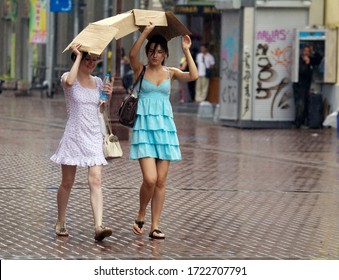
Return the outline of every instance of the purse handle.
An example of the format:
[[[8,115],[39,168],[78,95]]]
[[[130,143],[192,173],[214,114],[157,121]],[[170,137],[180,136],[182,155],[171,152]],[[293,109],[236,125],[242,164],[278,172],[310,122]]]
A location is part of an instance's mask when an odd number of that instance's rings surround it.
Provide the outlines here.
[[[107,106],[105,106],[103,110],[103,115],[106,127],[108,127],[109,133],[109,135],[113,134],[112,129],[109,118],[110,114],[110,106],[105,107]]]

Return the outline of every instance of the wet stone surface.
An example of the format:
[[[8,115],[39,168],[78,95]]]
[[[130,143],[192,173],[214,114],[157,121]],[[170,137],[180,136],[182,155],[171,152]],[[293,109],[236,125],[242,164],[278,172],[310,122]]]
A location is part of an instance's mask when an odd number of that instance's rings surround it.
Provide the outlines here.
[[[68,238],[55,236],[54,225],[56,218],[56,194],[60,179],[60,167],[49,160],[56,149],[62,135],[65,122],[65,105],[63,99],[42,99],[34,97],[20,97],[0,96],[0,200],[1,206],[0,233],[0,259],[339,259],[339,195],[336,130],[327,128],[317,130],[275,129],[240,129],[221,126],[192,114],[175,114],[183,160],[171,164],[168,178],[166,199],[160,225],[166,236],[166,240],[149,240],[148,234],[150,218],[148,209],[145,235],[135,236],[132,231],[132,224],[136,214],[141,177],[138,162],[128,160],[129,141],[120,141],[125,155],[105,167],[103,177],[104,207],[104,223],[113,228],[113,235],[102,242],[95,242],[87,179],[87,169],[79,167],[69,203],[67,224],[70,234]]]

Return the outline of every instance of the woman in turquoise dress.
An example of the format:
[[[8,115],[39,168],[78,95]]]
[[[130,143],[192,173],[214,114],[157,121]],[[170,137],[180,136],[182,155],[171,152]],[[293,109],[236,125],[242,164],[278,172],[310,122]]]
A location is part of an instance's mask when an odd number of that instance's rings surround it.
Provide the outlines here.
[[[139,161],[143,179],[140,190],[139,203],[139,210],[133,226],[133,232],[138,235],[144,233],[144,226],[147,205],[151,202],[151,221],[149,237],[156,239],[164,239],[165,235],[159,228],[159,221],[165,198],[166,181],[169,167],[171,161],[177,161],[181,160],[181,154],[171,106],[169,98],[171,90],[171,80],[177,80],[187,82],[198,79],[198,71],[190,52],[191,40],[187,35],[182,37],[182,49],[188,63],[189,71],[184,72],[177,68],[165,66],[165,60],[169,55],[167,43],[166,39],[160,35],[155,35],[149,39],[145,48],[148,61],[142,83],[138,105],[137,116],[131,139],[130,159]],[[139,59],[139,52],[142,45],[154,28],[153,22],[150,22],[146,27],[134,44],[130,52],[130,64],[135,74],[135,80],[140,74],[144,66]]]

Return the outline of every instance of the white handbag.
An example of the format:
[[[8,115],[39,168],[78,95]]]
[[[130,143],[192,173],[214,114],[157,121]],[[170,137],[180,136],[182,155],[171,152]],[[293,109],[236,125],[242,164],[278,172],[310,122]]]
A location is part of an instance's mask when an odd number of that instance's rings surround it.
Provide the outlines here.
[[[113,134],[111,126],[108,115],[109,107],[105,107],[104,110],[103,115],[108,131],[104,137],[103,146],[103,152],[106,160],[111,160],[113,159],[122,157],[123,153],[123,152],[120,145],[119,140],[117,136]]]
[[[122,157],[123,153],[120,145],[119,140],[117,136],[113,134],[106,134],[104,138],[103,149],[104,155],[107,161],[115,158],[119,158]]]

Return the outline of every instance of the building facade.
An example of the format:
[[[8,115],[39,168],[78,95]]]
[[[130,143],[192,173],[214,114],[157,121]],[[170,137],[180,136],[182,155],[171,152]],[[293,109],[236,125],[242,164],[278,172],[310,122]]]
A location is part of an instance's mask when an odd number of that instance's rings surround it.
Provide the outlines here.
[[[202,41],[210,43],[215,56],[219,54],[220,22],[220,13],[215,10],[214,1],[150,0],[105,0],[101,1],[89,0],[65,0],[61,1],[45,0],[0,0],[0,34],[3,39],[0,43],[1,48],[0,59],[0,80],[25,81],[31,86],[42,84],[45,80],[51,85],[50,90],[55,89],[61,73],[69,69],[71,63],[68,53],[63,53],[64,49],[77,34],[90,23],[134,8],[160,10],[171,10],[177,14],[178,18],[191,29],[194,46],[197,50]],[[171,52],[166,65],[178,67],[182,53],[180,40],[171,40],[169,44]],[[179,5],[185,5],[207,7],[203,12],[189,13],[176,13],[175,9]],[[125,37],[120,40],[120,46],[127,54],[137,35],[137,32]],[[109,69],[115,72],[117,63],[115,55],[109,60],[106,54],[102,71]],[[111,47],[114,54],[116,50],[116,41],[112,40]],[[61,6],[55,6],[57,1]],[[179,87],[175,83],[174,88]],[[142,53],[141,58],[145,58]]]
[[[339,103],[338,98],[339,65],[337,53],[339,24],[336,16],[339,12],[338,0],[162,0],[105,0],[101,1],[87,0],[66,0],[57,2],[71,3],[71,9],[51,13],[52,0],[0,0],[0,35],[2,39],[0,43],[0,80],[26,81],[29,85],[40,84],[47,79],[51,90],[56,88],[61,73],[69,69],[71,62],[68,53],[62,53],[65,47],[79,32],[91,22],[136,8],[162,10],[172,10],[178,17],[192,32],[193,52],[198,50],[201,43],[209,43],[211,52],[215,57],[217,66],[210,87],[208,101],[220,104],[220,119],[222,123],[240,126],[266,125],[273,126],[292,122],[294,117],[292,82],[293,63],[296,48],[293,44],[294,29],[315,28],[330,31],[333,37],[325,43],[331,46],[331,60],[336,65],[332,73],[335,77],[329,82],[314,84],[314,91],[322,94],[328,105],[328,113],[337,109]],[[171,53],[167,65],[178,66],[182,54],[179,40],[170,40]],[[137,32],[121,39],[120,45],[127,53],[138,35]],[[109,61],[106,54],[103,71],[109,68],[115,73],[118,58],[114,56]],[[114,54],[116,51],[116,43],[113,39],[111,46]],[[174,83],[174,89],[179,87]]]
[[[324,102],[324,116],[337,108],[337,85],[338,80],[337,53],[337,35],[336,22],[331,26],[327,23],[328,11],[336,11],[337,1],[309,0],[295,0],[291,1],[279,0],[229,0],[216,2],[216,7],[222,11],[222,30],[220,59],[221,63],[220,72],[220,111],[219,118],[222,124],[240,127],[292,127],[295,117],[294,94],[292,84],[296,81],[300,48],[305,45],[311,45],[315,51],[322,57],[322,66],[317,68],[318,72],[314,71],[312,86],[309,94],[316,94],[321,95]],[[319,112],[310,112],[311,115]]]

